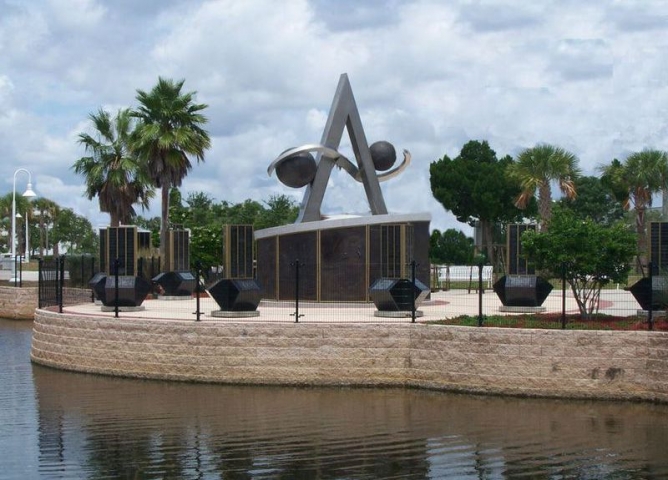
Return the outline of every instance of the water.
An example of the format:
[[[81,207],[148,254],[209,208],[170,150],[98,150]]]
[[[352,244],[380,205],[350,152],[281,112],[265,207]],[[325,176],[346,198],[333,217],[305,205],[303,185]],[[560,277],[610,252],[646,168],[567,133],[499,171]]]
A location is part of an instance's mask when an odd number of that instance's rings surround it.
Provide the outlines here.
[[[516,478],[539,479],[668,479],[668,405],[490,397],[398,389],[296,388],[227,386],[120,379],[58,371],[29,363],[31,323],[0,320],[0,479],[63,478],[125,478],[324,479],[421,478],[494,479]]]

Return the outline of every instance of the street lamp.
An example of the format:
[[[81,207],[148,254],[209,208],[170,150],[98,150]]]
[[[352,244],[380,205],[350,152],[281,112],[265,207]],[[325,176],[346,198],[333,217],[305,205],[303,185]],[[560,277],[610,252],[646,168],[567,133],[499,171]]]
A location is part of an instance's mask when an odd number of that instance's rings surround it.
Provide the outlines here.
[[[19,168],[14,172],[13,181],[12,215],[12,224],[11,247],[13,265],[15,265],[16,253],[16,181],[17,173],[22,172],[27,173],[28,177],[28,181],[27,188],[23,195],[25,197],[31,198],[36,196],[36,193],[32,190],[31,177],[31,173],[27,170],[23,168]]]

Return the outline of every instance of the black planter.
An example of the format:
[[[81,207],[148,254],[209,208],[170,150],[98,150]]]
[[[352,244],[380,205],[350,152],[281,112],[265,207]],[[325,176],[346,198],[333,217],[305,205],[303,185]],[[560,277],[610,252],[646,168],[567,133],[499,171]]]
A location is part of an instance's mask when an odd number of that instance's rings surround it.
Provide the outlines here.
[[[653,276],[651,282],[649,277],[642,278],[630,287],[627,288],[632,294],[643,310],[668,310],[668,277],[664,276]]]
[[[247,312],[256,310],[262,298],[261,289],[257,281],[253,279],[221,279],[212,284],[207,290],[209,294],[223,311]]]
[[[191,296],[196,286],[196,277],[189,271],[172,271],[160,273],[151,280],[162,288],[161,294],[167,296]]]
[[[117,305],[120,307],[136,307],[140,306],[151,289],[151,285],[143,278],[135,276],[118,276],[118,299],[116,304],[116,283],[115,276],[107,276],[104,289],[105,293],[104,299],[101,298],[104,306],[109,307],[113,307]]]
[[[107,275],[103,272],[98,272],[90,279],[88,283],[90,287],[93,291],[96,299],[103,303],[105,302],[106,294],[105,288]]]
[[[371,286],[369,292],[371,298],[378,311],[411,311],[413,306],[413,299],[415,300],[415,309],[422,303],[429,293],[429,289],[423,283],[416,279],[414,287],[411,281],[407,279],[385,278],[378,278]]]
[[[534,275],[505,275],[493,284],[493,289],[501,301],[504,306],[519,307],[540,307],[550,293],[553,288],[551,284],[541,277]]]

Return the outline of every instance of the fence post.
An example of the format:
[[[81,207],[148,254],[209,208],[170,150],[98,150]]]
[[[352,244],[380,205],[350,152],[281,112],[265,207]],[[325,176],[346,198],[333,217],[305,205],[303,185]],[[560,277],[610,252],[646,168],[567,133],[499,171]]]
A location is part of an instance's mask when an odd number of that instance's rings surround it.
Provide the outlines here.
[[[649,304],[648,317],[648,321],[649,331],[653,330],[653,307],[654,309],[653,302],[653,266],[651,260],[648,264],[649,286],[650,286],[649,291]]]
[[[115,295],[114,306],[115,318],[119,318],[119,307],[118,303],[119,291],[119,271],[120,261],[117,257],[114,261],[114,267],[115,285],[114,289]]]
[[[96,272],[95,271],[95,257],[91,256],[91,273],[90,278],[92,279]],[[95,300],[95,293],[93,288],[91,288],[91,302],[94,302]],[[85,284],[84,287],[85,289]]]
[[[290,264],[295,266],[295,314],[291,314],[295,316],[295,323],[299,323],[299,318],[303,316],[299,314],[299,284],[300,286],[299,273],[300,263],[297,258],[294,263]]]
[[[478,326],[482,328],[483,322],[483,280],[482,276],[483,268],[483,263],[481,260],[478,265],[478,305],[479,309],[478,318]]]
[[[22,259],[24,258],[23,256],[19,256],[19,287],[22,288]]]
[[[416,263],[413,259],[410,264],[411,266],[411,322],[415,324],[416,318],[416,306],[415,302],[416,282]]]
[[[200,290],[201,266],[201,262],[197,261],[195,265],[196,271],[196,284],[195,288],[196,300],[196,321],[200,321],[200,316],[201,312],[200,307]]]
[[[63,297],[64,283],[65,259],[64,255],[59,258],[59,265],[57,262],[57,267],[59,271],[60,280],[57,284],[57,293],[58,299],[59,313],[63,313],[63,305],[64,301]]]
[[[43,293],[43,288],[44,288],[42,276],[43,263],[43,259],[40,257],[38,260],[38,308],[41,309],[43,305],[42,303]]]
[[[14,287],[18,287],[18,280],[19,276],[18,274],[20,266],[20,261],[17,265],[17,261],[18,255],[14,255],[13,260],[14,264],[13,273]]]
[[[566,262],[562,262],[562,310],[561,319],[562,329],[566,329]]]

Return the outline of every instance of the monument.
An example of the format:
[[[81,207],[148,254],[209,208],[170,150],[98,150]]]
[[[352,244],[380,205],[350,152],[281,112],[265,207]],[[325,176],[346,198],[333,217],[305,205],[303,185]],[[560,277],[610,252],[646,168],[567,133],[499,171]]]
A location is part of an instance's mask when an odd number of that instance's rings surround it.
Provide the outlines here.
[[[255,231],[257,250],[257,279],[263,288],[264,298],[283,300],[295,298],[297,265],[301,276],[300,299],[319,301],[370,301],[369,287],[379,278],[409,278],[411,261],[416,261],[416,279],[429,286],[429,223],[431,218],[428,213],[404,214],[389,214],[379,184],[397,176],[410,164],[411,154],[404,149],[402,162],[393,168],[397,158],[394,146],[385,140],[368,145],[357,107],[347,75],[340,77],[320,144],[308,144],[284,151],[268,167],[269,176],[275,171],[279,181],[292,188],[305,188],[298,218],[295,224]],[[343,170],[355,181],[362,184],[370,209],[371,215],[327,218],[321,212],[322,202],[332,170],[335,166]],[[355,158],[355,164],[338,151],[344,129],[348,131]]]

